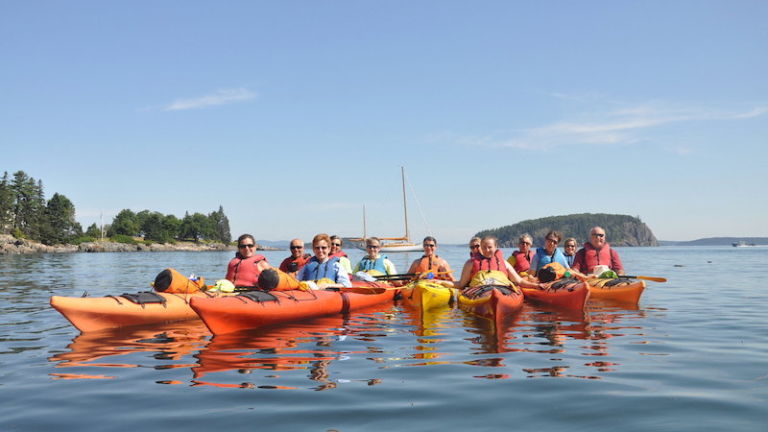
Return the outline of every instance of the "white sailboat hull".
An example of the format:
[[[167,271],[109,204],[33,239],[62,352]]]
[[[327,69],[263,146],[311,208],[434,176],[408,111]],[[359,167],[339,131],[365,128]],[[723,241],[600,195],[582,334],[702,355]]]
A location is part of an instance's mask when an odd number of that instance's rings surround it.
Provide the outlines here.
[[[390,244],[392,245],[383,244],[380,249],[381,253],[391,252],[389,253],[398,252],[422,252],[424,248],[420,245],[416,244]]]

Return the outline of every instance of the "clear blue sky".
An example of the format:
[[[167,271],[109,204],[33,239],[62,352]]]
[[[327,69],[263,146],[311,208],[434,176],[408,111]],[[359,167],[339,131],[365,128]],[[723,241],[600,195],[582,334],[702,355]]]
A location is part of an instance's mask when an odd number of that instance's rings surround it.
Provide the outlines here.
[[[476,231],[540,217],[587,212],[639,215],[661,240],[687,240],[712,236],[768,236],[768,170],[768,1],[417,1],[224,1],[30,1],[0,1],[0,173],[21,170],[43,181],[48,199],[56,191],[72,199],[84,228],[103,214],[107,222],[123,207],[183,216],[185,211],[208,213],[223,205],[234,235],[248,231],[260,239],[310,238],[315,232],[361,235],[363,205],[367,207],[369,235],[389,236],[402,234],[400,166],[404,166],[413,191],[409,208],[413,237],[433,234],[444,242],[464,242]]]

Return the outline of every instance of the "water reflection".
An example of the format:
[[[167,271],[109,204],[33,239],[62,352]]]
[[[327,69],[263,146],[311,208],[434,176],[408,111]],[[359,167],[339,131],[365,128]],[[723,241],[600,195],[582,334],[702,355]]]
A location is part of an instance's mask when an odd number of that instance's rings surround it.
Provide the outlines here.
[[[126,356],[136,353],[151,353],[151,358],[162,364],[150,366],[156,369],[187,368],[195,365],[188,363],[172,363],[180,362],[204,346],[210,334],[205,326],[200,322],[192,321],[151,327],[139,327],[99,332],[84,333],[75,337],[67,347],[69,351],[55,354],[48,359],[52,362],[57,362],[56,368],[135,368],[147,366],[143,364],[130,362],[137,357]],[[115,378],[114,376],[74,373],[55,373],[50,375],[57,379]]]
[[[162,370],[191,370],[191,378],[154,379],[155,383],[229,388],[330,390],[351,382],[373,385],[381,383],[380,371],[401,366],[435,367],[441,365],[463,365],[469,367],[468,375],[481,379],[494,379],[557,377],[598,379],[621,368],[623,361],[611,354],[613,344],[646,343],[646,331],[638,323],[643,322],[646,312],[639,308],[591,302],[584,312],[526,305],[517,313],[495,320],[470,314],[449,306],[425,311],[385,306],[347,316],[336,316],[213,337],[201,323],[192,321],[157,327],[82,334],[74,338],[65,351],[49,358],[59,368],[74,371],[50,374],[55,379],[115,379],[114,375],[102,371],[141,367]],[[405,355],[391,347],[393,343],[404,348]]]

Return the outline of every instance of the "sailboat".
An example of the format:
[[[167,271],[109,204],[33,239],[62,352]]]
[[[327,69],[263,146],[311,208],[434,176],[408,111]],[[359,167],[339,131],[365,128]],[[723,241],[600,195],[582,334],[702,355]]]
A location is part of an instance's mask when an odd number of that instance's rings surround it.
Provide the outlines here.
[[[397,252],[418,252],[423,250],[422,245],[411,242],[409,234],[405,181],[404,168],[401,166],[401,171],[403,195],[404,221],[405,227],[405,235],[402,237],[381,237],[378,239],[382,240],[380,252],[384,253],[388,252],[392,253]],[[365,207],[363,207],[363,215],[364,231],[362,241],[362,248],[366,247],[364,241],[367,238],[365,216]]]

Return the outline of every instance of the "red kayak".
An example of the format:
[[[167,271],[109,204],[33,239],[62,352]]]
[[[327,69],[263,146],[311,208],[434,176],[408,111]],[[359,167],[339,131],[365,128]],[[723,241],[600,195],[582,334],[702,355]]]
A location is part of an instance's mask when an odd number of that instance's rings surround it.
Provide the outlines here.
[[[522,288],[524,294],[526,299],[548,304],[553,306],[574,309],[583,309],[589,295],[589,288],[587,284],[576,279],[570,278],[566,278],[546,283],[544,289],[526,288]]]
[[[355,281],[352,288],[343,288],[339,290],[319,290],[309,291],[297,290],[264,292],[260,291],[253,291],[230,297],[212,298],[204,298],[200,297],[192,299],[191,306],[213,334],[223,334],[270,325],[344,313],[394,300],[393,299],[397,289],[389,284],[370,282]]]
[[[461,309],[474,314],[488,318],[500,318],[507,314],[517,311],[522,307],[524,297],[521,291],[515,286],[484,285],[486,286],[473,287],[465,289],[459,294],[458,302]]]

